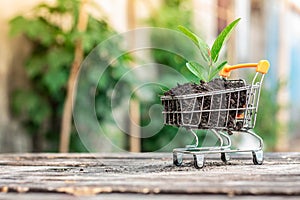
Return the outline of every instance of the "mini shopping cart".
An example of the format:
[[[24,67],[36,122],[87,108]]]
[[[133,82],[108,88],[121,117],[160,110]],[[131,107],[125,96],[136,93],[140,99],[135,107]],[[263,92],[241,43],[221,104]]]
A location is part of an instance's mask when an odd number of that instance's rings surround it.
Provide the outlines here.
[[[233,84],[242,82],[242,86],[230,89],[223,89],[202,93],[183,95],[174,95],[162,96],[161,100],[164,107],[163,114],[165,125],[170,125],[185,128],[193,134],[195,138],[195,145],[187,145],[185,148],[177,148],[173,149],[173,162],[176,166],[180,166],[183,162],[183,154],[191,154],[194,159],[194,166],[197,168],[203,168],[205,160],[205,154],[221,154],[221,160],[226,163],[230,160],[229,154],[239,152],[251,152],[254,165],[261,165],[263,162],[263,139],[252,130],[255,126],[260,94],[261,86],[265,75],[268,71],[269,67],[269,61],[262,60],[258,63],[251,63],[235,65],[231,66],[227,65],[220,71],[220,76],[224,78],[229,78],[231,70],[251,67],[256,68],[256,73],[251,84],[247,84],[244,80],[227,80]],[[246,133],[252,135],[259,143],[258,147],[251,149],[234,149],[229,135],[235,132]],[[209,129],[216,136],[219,141],[219,146],[203,147],[198,147],[198,137],[194,130]],[[210,102],[208,107],[205,102]]]

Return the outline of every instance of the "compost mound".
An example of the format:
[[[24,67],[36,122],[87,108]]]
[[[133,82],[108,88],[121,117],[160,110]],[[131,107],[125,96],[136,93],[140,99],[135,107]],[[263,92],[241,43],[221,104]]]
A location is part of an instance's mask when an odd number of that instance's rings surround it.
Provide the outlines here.
[[[171,111],[169,112],[177,111],[176,117],[167,117],[169,121],[167,123],[179,126],[183,124],[197,125],[199,129],[206,129],[220,127],[226,128],[229,130],[240,130],[243,126],[242,120],[236,120],[238,116],[243,114],[243,110],[238,108],[246,108],[246,100],[247,90],[238,90],[236,91],[223,93],[217,92],[212,95],[204,95],[206,93],[214,91],[222,91],[229,89],[244,87],[245,85],[244,80],[229,80],[217,78],[209,82],[205,82],[201,81],[199,84],[193,83],[177,84],[177,86],[164,93],[165,96],[173,96],[173,100],[169,101],[169,103],[163,103],[165,111]],[[193,94],[197,94],[200,93],[204,94],[198,97],[177,99],[178,96]]]

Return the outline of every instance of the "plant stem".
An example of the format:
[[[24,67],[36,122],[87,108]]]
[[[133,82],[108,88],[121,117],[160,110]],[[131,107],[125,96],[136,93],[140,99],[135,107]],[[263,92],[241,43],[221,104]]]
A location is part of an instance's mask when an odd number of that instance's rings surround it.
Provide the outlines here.
[[[209,65],[208,77],[207,81],[209,82],[211,78],[210,76],[211,76],[212,69],[213,65],[212,64],[212,59],[210,55],[210,60],[208,65]]]

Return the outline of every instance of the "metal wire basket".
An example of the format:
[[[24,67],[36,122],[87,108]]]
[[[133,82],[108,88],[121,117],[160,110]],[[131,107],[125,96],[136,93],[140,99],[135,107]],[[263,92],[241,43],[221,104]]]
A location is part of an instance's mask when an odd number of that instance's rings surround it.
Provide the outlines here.
[[[240,68],[251,67],[256,67],[256,73],[251,84],[247,85],[244,80],[229,80],[232,82],[241,82],[246,86],[235,88],[194,94],[170,96],[162,96],[161,100],[164,107],[163,113],[164,119],[164,124],[174,126],[187,128],[196,138],[196,143],[193,145],[188,145],[184,148],[177,148],[173,150],[173,161],[175,165],[180,166],[183,160],[183,154],[192,154],[194,158],[194,164],[196,168],[202,168],[204,165],[204,154],[213,153],[221,153],[221,159],[226,163],[230,158],[228,153],[239,152],[252,152],[253,160],[254,164],[263,164],[263,140],[251,130],[255,126],[261,88],[264,77],[269,68],[269,61],[263,60],[258,63],[250,63],[224,67],[220,75],[226,78],[230,76],[230,71]],[[235,131],[247,133],[255,137],[259,143],[259,147],[257,148],[242,150],[231,148],[231,143],[230,134]],[[206,147],[198,147],[198,137],[194,131],[197,129],[209,129],[214,133],[220,142],[220,146]]]

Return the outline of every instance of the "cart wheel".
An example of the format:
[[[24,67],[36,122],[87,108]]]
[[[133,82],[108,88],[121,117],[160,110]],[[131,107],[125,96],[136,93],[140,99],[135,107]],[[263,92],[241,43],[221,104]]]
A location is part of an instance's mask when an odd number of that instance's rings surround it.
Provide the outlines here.
[[[225,153],[221,153],[221,160],[225,163],[227,163],[230,159],[230,158],[229,154]]]
[[[256,165],[260,165],[262,164],[264,159],[263,156],[263,151],[261,150],[259,151],[253,151],[252,153],[253,159],[253,163]]]
[[[194,166],[196,169],[200,169],[204,167],[204,155],[199,155],[195,154],[193,155],[194,161]]]
[[[183,161],[183,154],[181,153],[173,153],[173,164],[177,166],[181,166]]]

